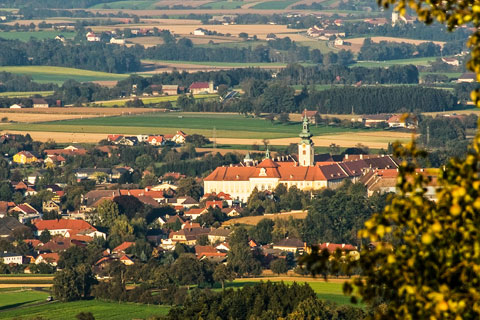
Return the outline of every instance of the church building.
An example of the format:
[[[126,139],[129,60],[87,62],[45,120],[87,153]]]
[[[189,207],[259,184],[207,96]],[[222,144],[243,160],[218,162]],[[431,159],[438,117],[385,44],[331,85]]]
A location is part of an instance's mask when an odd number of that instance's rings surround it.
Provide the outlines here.
[[[305,116],[302,124],[301,139],[298,145],[298,156],[279,157],[272,159],[268,150],[263,161],[256,163],[247,155],[242,163],[235,166],[226,166],[218,167],[204,179],[204,193],[222,192],[230,194],[233,199],[245,202],[256,187],[258,191],[273,190],[281,183],[288,187],[295,186],[302,190],[313,190],[325,188],[334,188],[338,186],[346,179],[356,182],[367,168],[394,169],[398,167],[397,163],[391,156],[384,156],[358,155],[354,157],[347,157],[340,162],[336,162],[330,157],[329,161],[315,162],[314,145],[309,127],[309,119]]]

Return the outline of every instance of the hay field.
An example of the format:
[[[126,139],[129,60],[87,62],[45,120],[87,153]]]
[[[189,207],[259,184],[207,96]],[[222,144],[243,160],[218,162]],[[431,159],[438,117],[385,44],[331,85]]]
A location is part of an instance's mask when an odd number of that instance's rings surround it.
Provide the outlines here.
[[[153,60],[143,60],[142,62],[153,65],[152,66],[151,70],[140,73],[140,75],[148,75],[166,72],[172,72],[173,70],[190,72],[205,71],[210,71],[227,70],[237,68],[242,68],[255,67],[267,69],[284,69],[287,65],[283,63],[252,63],[218,62],[206,62],[184,61]]]
[[[7,116],[14,114],[35,114],[35,122],[53,121],[51,117],[57,115],[70,115],[93,116],[91,115],[100,116],[132,115],[155,112],[159,112],[159,109],[147,108],[110,108],[88,107],[62,107],[60,108],[54,108],[36,109],[32,108],[18,109],[4,109],[0,111],[0,113],[4,114]]]
[[[172,24],[167,24],[137,25],[132,24],[127,26],[126,25],[104,26],[93,26],[90,28],[94,31],[105,31],[114,29],[118,27],[125,28],[125,27],[132,28],[151,28],[156,27],[160,29],[166,29],[175,34],[185,36],[192,35],[195,29],[202,27],[208,30],[225,34],[229,33],[234,36],[238,36],[240,33],[245,32],[251,36],[255,35],[260,39],[265,40],[268,33],[273,33],[279,36],[288,36],[292,33],[292,29],[287,28],[285,25],[272,25],[268,24],[262,25],[210,25],[206,26],[199,23],[186,25]],[[296,29],[293,33],[305,32],[307,29]]]
[[[378,43],[382,41],[401,43],[407,43],[417,45],[427,42],[432,42],[443,47],[446,42],[438,41],[418,40],[414,39],[404,38],[388,37],[380,36],[370,37],[373,43]],[[358,53],[363,45],[365,37],[360,37],[362,38],[357,38],[345,39],[346,42],[350,42],[352,44],[349,46],[345,45],[341,46],[336,46],[336,48],[341,49],[350,50],[356,53]]]
[[[186,1],[181,1],[181,5],[186,6],[190,6],[196,8],[208,3],[212,3],[212,1],[210,0],[184,0]],[[160,0],[155,3],[156,8],[157,7],[169,7],[180,4],[178,0]]]
[[[256,225],[261,220],[265,218],[272,219],[272,220],[279,219],[289,219],[289,217],[296,219],[305,219],[307,215],[307,211],[293,212],[274,214],[268,214],[260,216],[251,216],[239,218],[232,219],[225,222],[221,225],[227,226],[237,224],[241,224]]]

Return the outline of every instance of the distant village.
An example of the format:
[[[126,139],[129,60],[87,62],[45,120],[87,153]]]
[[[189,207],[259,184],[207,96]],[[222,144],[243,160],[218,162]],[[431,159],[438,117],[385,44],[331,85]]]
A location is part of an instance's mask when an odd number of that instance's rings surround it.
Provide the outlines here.
[[[229,240],[232,230],[229,224],[214,223],[206,228],[204,217],[218,214],[225,216],[227,220],[242,217],[250,195],[256,192],[262,192],[273,199],[274,191],[279,185],[309,192],[324,189],[336,189],[346,181],[361,183],[366,187],[368,196],[396,192],[399,161],[390,155],[352,154],[335,155],[314,153],[314,145],[309,127],[311,114],[304,113],[297,153],[286,156],[273,156],[268,149],[261,160],[254,160],[248,153],[240,163],[218,167],[206,177],[190,177],[177,172],[168,172],[155,179],[152,184],[141,188],[120,182],[122,175],[133,172],[134,168],[122,166],[107,168],[92,167],[76,169],[74,173],[78,183],[89,183],[93,188],[89,191],[77,195],[80,204],[77,210],[66,209],[65,202],[71,189],[64,183],[43,184],[45,170],[63,166],[67,161],[99,152],[107,158],[114,157],[121,147],[126,148],[144,144],[159,147],[168,141],[177,145],[185,144],[189,136],[180,130],[174,135],[142,135],[138,136],[108,135],[104,144],[88,149],[75,145],[53,149],[44,149],[40,156],[28,151],[20,151],[12,156],[12,166],[27,169],[32,173],[20,180],[10,179],[7,192],[0,187],[0,193],[18,194],[21,199],[32,199],[41,192],[50,194],[40,205],[28,202],[0,201],[0,239],[11,241],[19,238],[32,249],[22,254],[13,250],[0,253],[3,264],[23,266],[24,273],[30,272],[33,265],[49,265],[56,268],[61,253],[72,246],[86,246],[95,239],[108,237],[108,229],[97,226],[100,212],[104,212],[106,203],[118,203],[123,206],[136,205],[158,212],[148,227],[146,238],[157,252],[174,250],[177,244],[192,246],[197,259],[207,259],[217,262],[224,262],[230,249]],[[270,260],[281,258],[288,254],[300,254],[308,248],[302,239],[288,237],[262,247],[255,238],[251,238],[249,244],[252,250],[258,250]],[[127,265],[134,265],[139,258],[128,249],[135,245],[135,241],[124,241],[114,248],[105,250],[94,266],[100,275],[102,269],[114,260]],[[436,178],[437,171],[429,169],[418,169],[417,174],[428,176],[431,182],[425,195],[435,201]],[[338,249],[347,254],[358,254],[356,246],[348,243],[328,243],[318,245],[333,252]],[[178,192],[189,178],[194,178],[189,182],[201,187],[202,193],[198,198]],[[24,138],[13,135],[5,135],[0,138],[0,143],[6,144]]]

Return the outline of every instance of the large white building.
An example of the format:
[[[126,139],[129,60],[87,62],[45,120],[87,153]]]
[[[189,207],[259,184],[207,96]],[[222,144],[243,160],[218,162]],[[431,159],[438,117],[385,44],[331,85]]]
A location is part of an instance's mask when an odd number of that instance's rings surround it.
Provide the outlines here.
[[[364,169],[369,168],[389,169],[398,167],[396,161],[389,156],[364,156],[360,155],[344,159],[340,162],[336,162],[332,158],[319,162],[315,162],[314,145],[310,131],[308,118],[304,117],[300,143],[298,145],[298,157],[293,156],[275,160],[270,158],[268,150],[265,159],[257,164],[246,157],[244,163],[234,166],[226,166],[218,167],[208,176],[204,180],[204,193],[217,193],[224,192],[230,194],[234,200],[246,201],[255,188],[260,191],[272,191],[281,183],[288,187],[295,186],[302,190],[313,190],[325,188],[335,188],[346,179],[357,181],[361,176]]]

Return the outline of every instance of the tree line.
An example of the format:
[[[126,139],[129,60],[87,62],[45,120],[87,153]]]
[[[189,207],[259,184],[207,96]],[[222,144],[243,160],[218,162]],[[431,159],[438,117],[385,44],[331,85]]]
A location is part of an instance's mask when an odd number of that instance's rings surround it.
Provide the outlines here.
[[[366,38],[360,51],[358,56],[358,60],[378,61],[413,58],[414,57],[426,57],[441,56],[441,46],[437,45],[432,42],[425,42],[418,45],[411,44],[402,42],[400,43],[385,41],[381,41],[378,43],[374,43],[370,38]]]
[[[0,7],[7,8],[20,8],[26,6],[41,8],[63,8],[67,9],[80,8],[88,8],[98,4],[112,2],[112,0],[4,0],[0,5]]]

